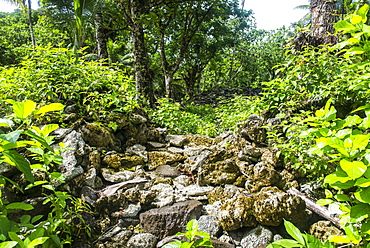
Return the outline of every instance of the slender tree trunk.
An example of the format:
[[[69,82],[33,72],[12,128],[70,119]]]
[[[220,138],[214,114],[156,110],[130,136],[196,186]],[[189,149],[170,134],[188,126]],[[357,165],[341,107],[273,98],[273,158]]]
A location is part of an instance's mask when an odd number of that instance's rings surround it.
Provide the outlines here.
[[[205,65],[201,63],[196,63],[196,64],[187,70],[187,74],[184,77],[185,82],[186,86],[186,90],[188,95],[191,101],[194,98],[196,90],[198,89],[195,87],[200,85],[201,76],[203,71],[205,67]]]
[[[36,44],[34,33],[32,21],[32,15],[31,0],[28,0],[28,14],[29,26],[31,39],[32,45],[33,50],[35,50]]]

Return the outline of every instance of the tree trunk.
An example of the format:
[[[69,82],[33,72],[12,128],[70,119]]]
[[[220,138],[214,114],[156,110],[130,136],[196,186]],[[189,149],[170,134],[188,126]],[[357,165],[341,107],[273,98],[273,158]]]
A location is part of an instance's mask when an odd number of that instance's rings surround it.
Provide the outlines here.
[[[36,43],[34,33],[32,21],[32,13],[31,4],[31,0],[28,0],[28,16],[30,32],[31,39],[32,45],[33,50],[35,50]]]
[[[99,8],[96,13],[94,22],[95,22],[96,43],[98,59],[100,60],[104,59],[108,59],[107,40],[107,31],[109,31],[105,28],[104,27],[102,23],[103,19],[101,9]]]
[[[329,44],[329,43],[333,44],[337,42],[336,38],[337,37],[333,36],[335,30],[333,24],[337,21],[336,10],[336,0],[311,0],[311,10],[312,14],[311,21],[312,25],[311,32],[311,36],[322,39],[323,44]]]
[[[187,71],[186,69],[187,74],[184,77],[185,82],[186,86],[186,90],[190,100],[191,100],[194,98],[197,88],[195,87],[200,85],[200,82],[201,76],[205,66],[203,64],[199,63],[195,63],[195,65],[190,68]],[[196,92],[199,93],[199,92],[200,91]]]
[[[154,97],[153,92],[152,79],[150,74],[149,59],[145,41],[144,29],[140,19],[145,13],[145,1],[131,0],[129,2],[131,18],[129,24],[133,41],[134,55],[134,66],[135,72],[136,90],[144,99],[148,101],[150,106],[153,107],[154,105]]]
[[[296,50],[300,51],[304,50],[306,45],[317,47],[321,45],[330,44],[334,45],[338,42],[337,38],[334,34],[335,30],[333,26],[336,21],[337,21],[336,0],[311,0],[310,3],[312,15],[311,16],[311,33],[301,33],[294,41],[294,46]]]

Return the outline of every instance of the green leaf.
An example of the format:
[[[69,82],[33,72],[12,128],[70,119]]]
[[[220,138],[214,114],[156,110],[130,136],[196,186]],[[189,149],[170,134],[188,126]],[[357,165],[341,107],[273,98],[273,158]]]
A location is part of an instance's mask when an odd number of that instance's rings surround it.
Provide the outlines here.
[[[334,201],[330,199],[320,199],[315,203],[319,205],[319,206],[323,206],[328,205],[333,203]]]
[[[352,130],[350,129],[341,129],[343,130],[339,130],[335,136],[338,138],[343,138],[348,135],[352,133]]]
[[[28,248],[32,248],[38,245],[45,243],[47,239],[48,241],[49,237],[40,237],[38,238],[37,238],[31,241],[27,247]]]
[[[352,148],[353,150],[356,149],[364,150],[367,146],[369,142],[369,135],[355,135],[351,137],[353,141],[353,146]]]
[[[48,124],[50,125],[45,125],[41,130],[41,132],[44,136],[45,137],[47,136],[52,132],[59,128],[59,125],[57,124]]]
[[[355,115],[353,116],[349,116],[344,120],[346,121],[345,126],[353,126],[357,125],[362,122],[362,118],[358,117],[360,116]]]
[[[357,200],[359,200],[361,202],[366,203],[370,203],[370,188],[366,188],[362,189],[362,188],[360,189],[354,194]]]
[[[7,102],[11,102],[13,106],[13,111],[15,114],[17,118],[23,119],[29,116],[36,108],[36,103],[30,100],[27,100],[23,102],[19,102],[11,100]]]
[[[206,238],[210,238],[210,235],[208,233],[201,231],[197,231],[196,230],[195,235],[203,236],[202,237]]]
[[[51,104],[41,107],[37,112],[36,110],[36,114],[41,115],[42,115],[48,112],[58,111],[64,109],[65,106],[63,104],[59,103],[51,103]]]
[[[367,19],[367,14],[369,10],[369,6],[368,4],[364,4],[357,12],[358,15],[362,18],[362,22],[365,23],[366,23]]]
[[[5,216],[4,215],[0,215],[0,234],[5,235],[3,236],[7,235],[11,228],[11,224],[9,219]],[[2,240],[5,240],[8,238],[6,236],[5,239]]]
[[[361,228],[361,232],[364,233],[368,234],[369,236],[370,232],[370,223],[368,219],[366,222],[362,224]]]
[[[47,148],[50,151],[54,152],[54,149],[51,147],[50,146],[44,138],[38,135],[32,131],[31,130],[27,130],[23,132],[25,133],[25,134],[33,138],[37,141],[41,143],[43,147]]]
[[[351,241],[348,237],[344,236],[330,236],[328,240],[331,242],[338,243],[350,243]]]
[[[354,24],[358,24],[362,22],[362,17],[358,15],[351,15],[351,23]]]
[[[11,240],[16,241],[19,245],[21,248],[22,248],[26,247],[24,245],[24,243],[18,236],[15,232],[8,232],[8,234]]]
[[[286,248],[293,247],[302,247],[302,245],[297,242],[298,241],[287,239],[281,239],[276,241],[275,240],[272,244],[281,246],[282,247],[288,247]]]
[[[346,53],[348,55],[354,56],[352,55],[357,55],[365,53],[365,50],[361,47],[353,47],[349,49]]]
[[[356,181],[355,186],[362,187],[362,188],[369,187],[370,185],[370,179],[365,178],[361,177],[362,178],[358,178]]]
[[[29,162],[22,156],[17,152],[13,150],[6,150],[2,151],[3,155],[9,159],[10,161],[8,162],[12,162],[20,171],[24,173],[24,176],[26,180],[32,183],[34,182],[34,178],[32,173],[31,170]]]
[[[13,202],[15,203],[11,203],[6,206],[6,209],[12,209],[27,210],[31,210],[35,208],[31,205],[26,203],[20,202]]]
[[[332,137],[334,138],[321,138],[315,141],[318,143],[319,146],[319,143],[323,143],[330,146],[331,147],[336,149],[343,155],[348,157],[349,155],[348,151],[345,149],[344,142],[340,139],[336,137]]]
[[[290,222],[286,220],[284,220],[284,225],[286,229],[286,230],[289,234],[291,236],[297,241],[301,244],[304,245],[305,245],[305,241],[300,230],[296,227]]]
[[[5,242],[1,242],[0,244],[0,248],[10,248],[14,247],[19,243],[15,241],[7,241]]]
[[[197,231],[198,229],[198,221],[195,219],[190,220],[187,224],[186,229],[187,232]]]
[[[213,247],[212,243],[209,239],[201,238],[197,240],[196,240],[194,244],[194,247]]]
[[[344,194],[338,194],[333,197],[338,201],[350,201],[350,199],[348,195]]]
[[[360,222],[366,218],[368,218],[370,211],[370,205],[368,204],[363,203],[359,203],[356,205],[351,207],[350,212],[350,217],[354,219],[355,219],[355,221],[359,223]]]
[[[9,133],[5,134],[0,134],[0,139],[2,139],[11,143],[15,144],[19,137],[22,132],[23,131],[19,130],[17,131],[13,131]]]
[[[357,30],[356,26],[352,25],[350,22],[343,20],[340,21],[333,25],[337,31],[341,31],[345,33],[355,31]]]
[[[356,179],[360,177],[364,174],[367,169],[367,167],[363,162],[359,161],[350,161],[346,159],[343,159],[340,161],[340,165],[344,172],[345,171],[347,173],[348,177],[349,177],[352,179]]]

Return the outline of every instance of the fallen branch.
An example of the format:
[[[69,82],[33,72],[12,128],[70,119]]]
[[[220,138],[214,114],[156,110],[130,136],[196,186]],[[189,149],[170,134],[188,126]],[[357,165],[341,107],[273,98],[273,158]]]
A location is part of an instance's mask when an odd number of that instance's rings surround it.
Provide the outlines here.
[[[102,196],[109,196],[115,194],[118,189],[123,188],[132,187],[136,185],[148,182],[150,180],[143,178],[139,178],[127,181],[126,181],[112,185],[109,186],[103,189],[99,192]]]
[[[294,195],[301,197],[305,202],[308,209],[314,212],[320,216],[330,221],[336,226],[339,228],[343,228],[340,226],[339,219],[340,218],[334,217],[332,216],[328,210],[324,207],[318,205],[295,188],[290,188],[287,192]]]

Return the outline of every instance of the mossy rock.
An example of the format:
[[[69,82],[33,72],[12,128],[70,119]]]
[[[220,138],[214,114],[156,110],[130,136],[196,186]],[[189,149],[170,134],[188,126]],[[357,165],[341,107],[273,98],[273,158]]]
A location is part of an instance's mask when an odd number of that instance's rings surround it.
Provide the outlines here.
[[[242,227],[253,227],[257,225],[256,219],[254,215],[254,201],[253,197],[242,194],[238,194],[237,196],[232,199],[225,202],[221,207],[220,217],[218,215],[218,219],[221,225],[224,230],[231,231],[236,230]]]

